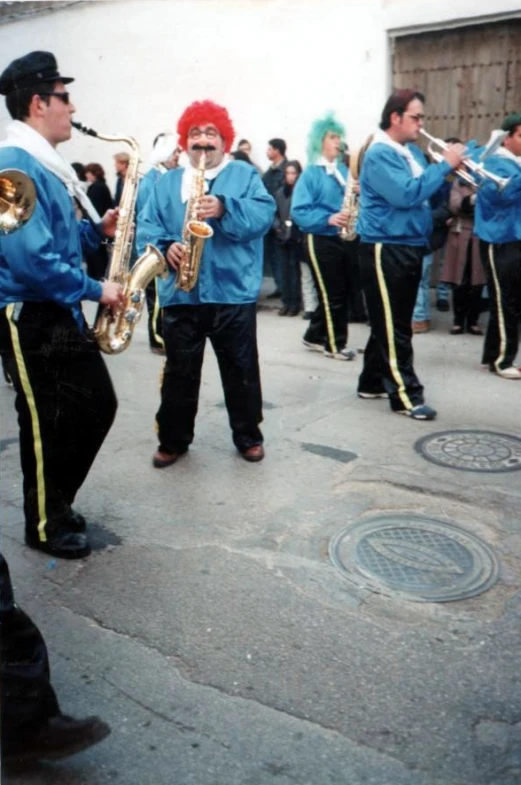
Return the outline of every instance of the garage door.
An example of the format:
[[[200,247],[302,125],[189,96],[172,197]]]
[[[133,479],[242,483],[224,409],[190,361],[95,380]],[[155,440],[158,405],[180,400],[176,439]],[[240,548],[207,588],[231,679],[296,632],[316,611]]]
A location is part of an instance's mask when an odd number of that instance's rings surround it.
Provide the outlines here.
[[[393,87],[409,87],[420,90],[426,97],[426,110],[425,129],[437,137],[459,136],[463,140],[476,139],[480,142],[485,142],[493,128],[498,128],[506,114],[514,111],[521,112],[521,19],[505,22],[479,25],[399,37],[392,39]]]

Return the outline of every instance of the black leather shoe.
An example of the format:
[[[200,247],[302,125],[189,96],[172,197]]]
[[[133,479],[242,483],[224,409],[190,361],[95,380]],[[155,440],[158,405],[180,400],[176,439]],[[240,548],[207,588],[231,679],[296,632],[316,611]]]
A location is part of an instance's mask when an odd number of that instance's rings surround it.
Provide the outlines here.
[[[56,760],[70,756],[86,749],[101,741],[109,735],[111,731],[110,726],[97,717],[93,716],[78,720],[64,715],[58,715],[49,719],[37,730],[17,740],[16,744],[2,746],[2,762],[9,765],[19,764],[30,761],[45,760]]]
[[[26,534],[25,542],[27,546],[34,549],[58,558],[71,559],[77,559],[86,557],[91,553],[91,549],[85,534],[71,531],[62,531],[50,537],[44,542],[40,541],[37,536]]]
[[[173,464],[183,455],[187,452],[187,449],[179,451],[173,453],[169,453],[165,451],[158,447],[152,458],[152,465],[156,468],[165,468]]]
[[[72,532],[79,533],[84,533],[86,530],[87,522],[83,515],[82,515],[71,508],[66,518],[66,525],[68,529]]]
[[[250,447],[240,452],[244,460],[250,462],[258,462],[262,460],[265,456],[265,452],[263,447],[261,444],[257,444]]]

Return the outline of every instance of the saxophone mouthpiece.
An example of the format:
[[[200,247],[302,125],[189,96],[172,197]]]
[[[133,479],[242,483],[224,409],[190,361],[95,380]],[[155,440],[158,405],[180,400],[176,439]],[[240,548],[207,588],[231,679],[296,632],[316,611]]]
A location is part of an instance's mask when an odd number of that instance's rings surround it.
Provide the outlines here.
[[[79,122],[71,121],[71,125],[79,131],[86,135],[89,135],[94,137],[98,137],[98,135],[96,131],[92,129],[88,128],[80,123]]]

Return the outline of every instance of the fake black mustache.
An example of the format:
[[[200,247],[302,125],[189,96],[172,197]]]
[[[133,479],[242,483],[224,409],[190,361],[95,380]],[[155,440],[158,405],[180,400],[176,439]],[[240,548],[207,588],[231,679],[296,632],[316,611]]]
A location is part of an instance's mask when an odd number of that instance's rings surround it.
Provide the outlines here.
[[[210,145],[204,146],[199,144],[195,144],[194,146],[193,144],[192,150],[194,150],[215,151],[216,147],[212,145]]]

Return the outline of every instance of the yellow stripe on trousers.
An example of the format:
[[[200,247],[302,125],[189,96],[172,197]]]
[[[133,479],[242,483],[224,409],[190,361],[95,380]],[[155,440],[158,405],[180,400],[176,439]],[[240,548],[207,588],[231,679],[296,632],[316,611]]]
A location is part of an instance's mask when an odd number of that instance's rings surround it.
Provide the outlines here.
[[[154,280],[155,294],[154,307],[152,319],[152,326],[154,338],[160,345],[164,347],[164,341],[162,337],[158,334],[157,330],[157,326],[158,318],[161,308],[159,302],[158,292],[157,285],[157,276]]]
[[[39,539],[42,543],[47,540],[45,528],[47,522],[46,511],[46,501],[43,450],[38,412],[34,395],[29,379],[20,343],[18,331],[15,324],[12,320],[14,305],[8,305],[6,312],[14,351],[15,359],[21,384],[26,398],[30,414],[32,425],[36,466],[36,477],[39,521],[38,526]]]
[[[500,339],[499,354],[498,358],[494,362],[495,369],[500,371],[500,364],[504,361],[506,350],[506,332],[504,314],[501,297],[501,292],[494,257],[493,243],[490,243],[488,249],[489,261],[493,279],[494,281],[495,297],[496,301],[498,326]]]
[[[334,331],[333,323],[329,306],[329,302],[326,289],[320,270],[314,246],[314,238],[312,234],[308,234],[307,239],[309,256],[314,270],[319,287],[321,293],[329,342],[332,353],[337,353],[337,348]]]
[[[406,392],[406,387],[402,376],[399,370],[396,349],[394,334],[393,316],[388,292],[382,268],[382,244],[378,242],[375,246],[375,262],[378,284],[383,305],[388,347],[390,369],[394,380],[398,387],[397,391],[404,408],[408,410],[412,409],[413,405],[409,397]]]

